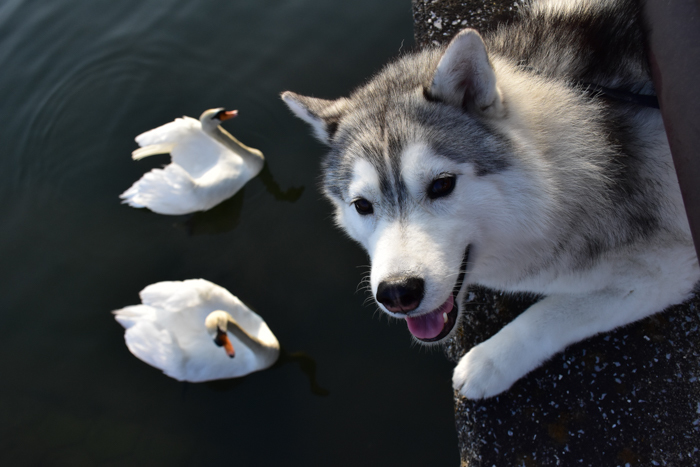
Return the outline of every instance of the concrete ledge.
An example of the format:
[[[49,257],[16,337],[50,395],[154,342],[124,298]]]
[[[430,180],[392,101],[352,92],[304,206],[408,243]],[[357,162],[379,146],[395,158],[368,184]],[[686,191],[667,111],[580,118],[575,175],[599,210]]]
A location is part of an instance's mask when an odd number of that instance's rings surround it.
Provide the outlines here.
[[[572,346],[518,382],[506,394],[483,401],[470,401],[455,395],[455,412],[462,466],[521,466],[563,465],[610,466],[697,465],[700,455],[700,364],[700,302],[697,298],[692,301],[610,333],[599,335]],[[448,357],[456,363],[469,348],[489,337],[535,301],[530,297],[505,296],[485,289],[474,289],[468,303],[469,311],[457,337],[445,347]]]

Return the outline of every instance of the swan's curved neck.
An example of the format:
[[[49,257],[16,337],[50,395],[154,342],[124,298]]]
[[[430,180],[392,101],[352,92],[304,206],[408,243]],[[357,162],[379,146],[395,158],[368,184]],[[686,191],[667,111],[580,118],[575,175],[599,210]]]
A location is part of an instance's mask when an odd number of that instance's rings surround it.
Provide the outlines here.
[[[213,138],[237,154],[253,169],[257,171],[261,170],[264,164],[264,157],[260,150],[246,146],[224,129],[217,125],[212,128],[203,126],[203,130]]]
[[[256,337],[252,336],[248,332],[241,328],[237,322],[233,318],[229,316],[227,322],[227,331],[232,333],[239,341],[252,350],[254,354],[264,361],[265,366],[270,366],[277,360],[279,353],[279,346],[277,345],[264,343]]]

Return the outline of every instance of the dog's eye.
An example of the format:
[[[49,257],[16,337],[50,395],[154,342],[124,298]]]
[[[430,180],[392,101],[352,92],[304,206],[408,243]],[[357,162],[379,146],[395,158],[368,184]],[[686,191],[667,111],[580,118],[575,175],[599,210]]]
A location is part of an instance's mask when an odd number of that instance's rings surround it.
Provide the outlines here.
[[[367,200],[363,198],[359,198],[353,202],[357,211],[361,215],[368,215],[373,213],[373,208],[372,203]]]
[[[430,199],[434,199],[446,196],[450,194],[453,190],[455,186],[456,182],[456,177],[452,175],[446,175],[438,178],[432,181],[429,186],[428,191],[428,195]]]

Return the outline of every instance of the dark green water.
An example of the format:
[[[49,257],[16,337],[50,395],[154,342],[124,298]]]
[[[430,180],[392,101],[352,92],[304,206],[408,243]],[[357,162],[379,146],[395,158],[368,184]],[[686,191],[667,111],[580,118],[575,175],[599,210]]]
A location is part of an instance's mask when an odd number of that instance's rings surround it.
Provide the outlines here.
[[[458,464],[450,382],[451,366],[440,353],[413,346],[403,323],[388,323],[356,288],[368,263],[364,253],[332,226],[330,206],[318,194],[319,159],[324,149],[312,139],[305,125],[291,116],[277,95],[284,89],[329,98],[346,94],[392,57],[414,45],[410,1],[134,0],[5,0],[0,3],[0,421],[0,465],[53,465],[446,466]],[[331,393],[324,397],[313,393],[306,376],[294,362],[228,382],[197,384],[178,383],[132,356],[123,343],[123,331],[109,311],[139,302],[138,292],[149,283],[202,277],[227,288],[262,315],[287,351],[304,351],[317,362],[317,383]],[[185,114],[196,117],[205,109],[220,106],[239,109],[240,117],[224,126],[246,144],[261,149],[267,158],[269,174],[248,184],[242,194],[205,216],[163,216],[121,205],[117,196],[149,169],[168,163],[167,155],[136,162],[130,160],[135,135]],[[296,203],[282,200],[278,190],[305,187]]]

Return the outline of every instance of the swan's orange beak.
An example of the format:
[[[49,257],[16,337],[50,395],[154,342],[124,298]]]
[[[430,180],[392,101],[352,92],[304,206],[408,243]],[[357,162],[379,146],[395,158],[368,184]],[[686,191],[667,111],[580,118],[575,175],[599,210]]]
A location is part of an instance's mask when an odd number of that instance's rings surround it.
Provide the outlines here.
[[[219,120],[221,121],[225,121],[235,117],[239,114],[237,110],[232,110],[230,111],[223,112],[218,115]]]
[[[235,358],[235,350],[232,345],[225,331],[217,329],[217,335],[214,340],[214,342],[217,346],[224,347],[227,355],[231,358]]]

